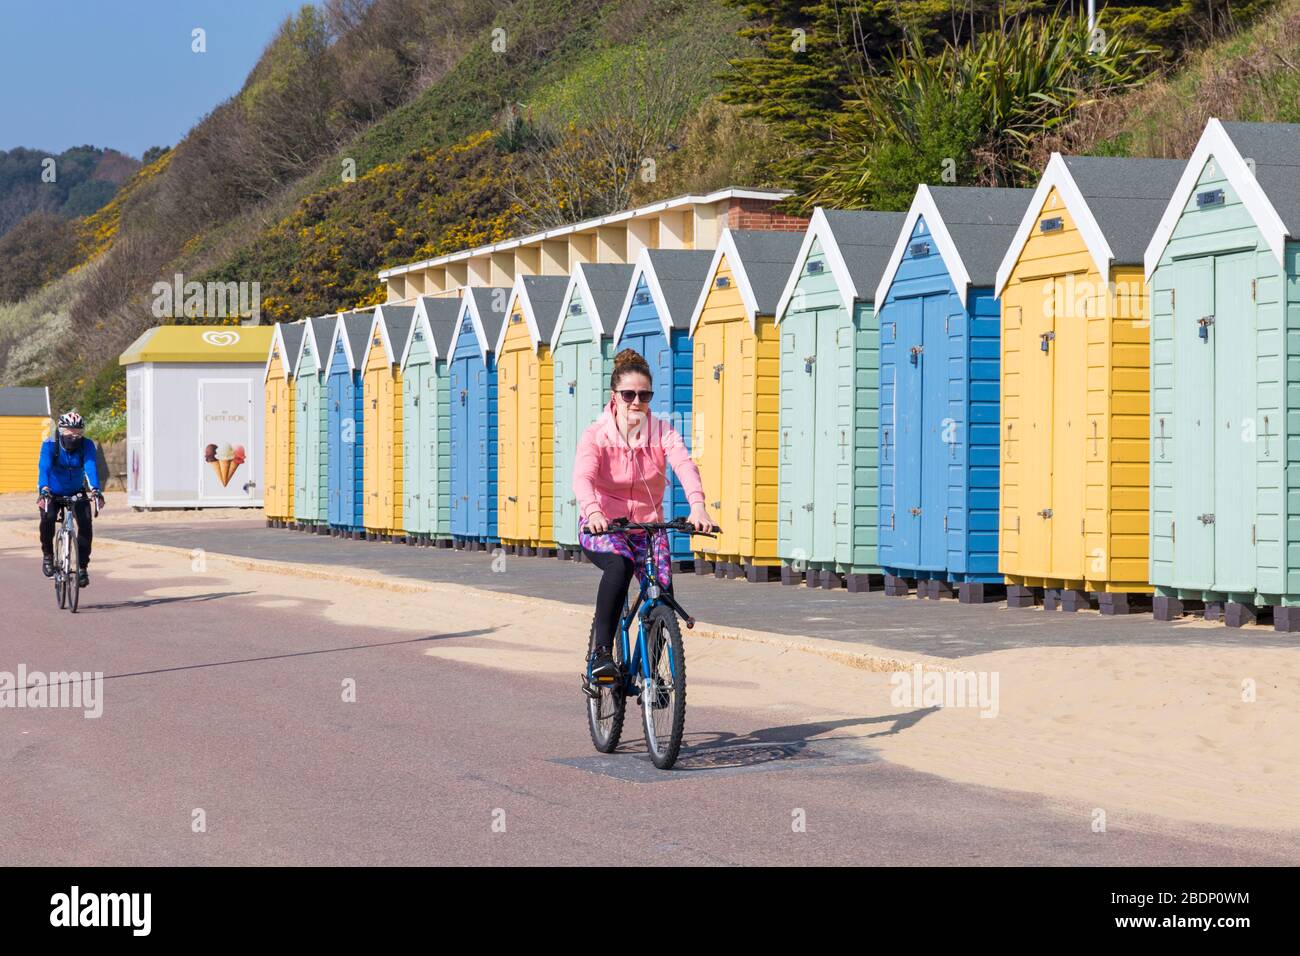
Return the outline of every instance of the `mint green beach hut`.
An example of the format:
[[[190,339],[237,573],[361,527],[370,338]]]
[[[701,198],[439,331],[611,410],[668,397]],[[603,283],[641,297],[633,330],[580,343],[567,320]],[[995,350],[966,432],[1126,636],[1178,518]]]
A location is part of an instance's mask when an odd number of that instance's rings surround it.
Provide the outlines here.
[[[460,298],[420,297],[417,301],[413,318],[400,362],[403,387],[403,517],[408,543],[426,546],[451,547],[449,482],[450,478],[449,430],[450,426],[448,358],[450,345],[461,305]]]
[[[295,400],[297,404],[295,424],[294,516],[298,525],[315,533],[328,533],[328,474],[327,387],[325,372],[337,314],[306,319],[295,367]]]
[[[1276,630],[1300,631],[1300,125],[1222,122],[1210,119],[1145,253],[1151,302],[1149,574],[1156,618],[1169,620],[1195,608],[1232,626],[1255,622],[1260,611],[1271,607]]]
[[[585,429],[599,416],[607,397],[613,357],[612,336],[633,271],[633,265],[582,263],[574,269],[563,297],[563,306],[551,339],[554,403],[554,534],[558,557],[566,560],[581,553],[578,542],[579,509],[572,487],[573,467],[578,441]]]

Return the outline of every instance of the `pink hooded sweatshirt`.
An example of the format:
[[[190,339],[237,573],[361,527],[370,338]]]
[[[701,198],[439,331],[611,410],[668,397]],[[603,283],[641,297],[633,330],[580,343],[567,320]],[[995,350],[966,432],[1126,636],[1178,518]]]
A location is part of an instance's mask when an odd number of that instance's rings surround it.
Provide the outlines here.
[[[703,503],[705,498],[701,479],[697,468],[677,431],[647,412],[645,422],[625,440],[619,431],[611,400],[597,420],[583,432],[575,458],[572,484],[579,505],[581,524],[585,525],[590,514],[599,510],[608,519],[623,517],[645,522],[665,520],[661,510],[669,465],[682,485],[690,504]]]

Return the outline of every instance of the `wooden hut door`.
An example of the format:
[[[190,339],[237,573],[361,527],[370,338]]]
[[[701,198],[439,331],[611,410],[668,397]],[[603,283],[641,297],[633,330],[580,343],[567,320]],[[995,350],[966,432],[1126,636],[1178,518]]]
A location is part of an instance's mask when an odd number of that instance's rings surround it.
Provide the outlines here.
[[[694,395],[695,406],[693,411],[694,453],[703,484],[706,504],[712,516],[725,531],[716,538],[692,538],[692,547],[703,553],[724,553],[723,543],[734,529],[720,510],[722,501],[729,491],[724,484],[723,461],[724,456],[723,437],[723,325],[712,322],[701,322],[695,331],[693,349],[695,367],[693,376],[698,385]]]
[[[403,462],[403,512],[407,529],[416,532],[422,532],[428,530],[422,522],[421,500],[425,477],[422,471],[424,457],[420,450],[423,444],[423,433],[421,425],[423,382],[419,366],[411,366],[411,374],[407,375],[402,394]]]
[[[499,391],[498,444],[498,520],[500,538],[513,539],[518,537],[518,523],[520,484],[518,464],[519,424],[519,353],[513,349],[502,354],[498,370]]]
[[[1214,257],[1213,324],[1208,327],[1207,340],[1213,347],[1214,442],[1203,451],[1214,464],[1213,542],[1215,567],[1213,588],[1222,591],[1253,591],[1257,585],[1256,536],[1256,457],[1261,445],[1272,443],[1274,455],[1279,457],[1279,423],[1256,418],[1257,318],[1253,285],[1255,273],[1254,252]],[[1182,323],[1175,334],[1194,334],[1196,318]],[[1278,356],[1270,356],[1268,361],[1279,362]]]
[[[1081,579],[1085,573],[1084,503],[1087,444],[1090,435],[1086,406],[1088,357],[1087,344],[1088,305],[1102,302],[1097,297],[1080,295],[1083,276],[1056,278],[1053,298],[1055,339],[1049,340],[1048,358],[1051,362],[1053,418],[1052,422],[1051,507],[1051,574],[1062,579]]]
[[[814,541],[814,510],[817,505],[816,462],[825,450],[816,444],[818,418],[829,415],[820,413],[818,399],[817,312],[810,311],[793,313],[781,325],[782,347],[787,353],[786,366],[791,372],[786,383],[788,392],[785,402],[790,414],[788,420],[781,424],[779,467],[788,474],[788,500],[779,504],[789,510],[785,517],[790,527],[790,540],[794,550],[790,557],[806,560],[823,560]],[[820,502],[824,508],[833,503],[833,497]]]
[[[1020,388],[1021,428],[1017,443],[1020,460],[1018,471],[1020,482],[1020,523],[1018,571],[1029,575],[1050,574],[1052,552],[1052,490],[1054,399],[1054,365],[1058,351],[1054,338],[1056,323],[1054,299],[1056,284],[1051,276],[1027,283],[1019,297],[1023,304],[1020,363],[1022,370]]]
[[[438,428],[441,414],[438,377],[432,360],[420,379],[420,428],[415,432],[418,451],[420,483],[416,490],[419,496],[421,528],[425,533],[442,532],[437,526],[439,500],[447,494],[447,489],[439,484],[439,459]]]
[[[950,295],[946,293],[924,296],[922,311],[922,351],[918,357],[921,374],[921,392],[920,509],[918,533],[919,554],[918,569],[941,570],[947,567],[945,523],[948,477],[952,448],[947,433],[952,421],[948,414],[948,322]]]
[[[719,538],[719,550],[725,548],[727,553],[738,554],[743,541],[752,541],[752,531],[755,514],[754,500],[757,492],[755,476],[755,420],[744,418],[745,390],[756,391],[756,383],[751,377],[747,383],[745,373],[745,342],[749,341],[751,350],[756,346],[756,336],[744,319],[734,319],[723,324],[722,392],[721,396],[723,451],[721,464],[723,513],[718,522],[726,529],[728,520],[736,532],[727,532]],[[743,512],[742,501],[749,502],[748,515]],[[749,400],[756,403],[755,395],[751,394]]]
[[[540,505],[542,469],[541,450],[542,404],[540,367],[541,361],[536,352],[520,353],[523,378],[519,392],[520,421],[523,432],[521,450],[520,524],[519,537],[538,540],[541,535]]]
[[[894,512],[891,516],[894,533],[894,560],[903,569],[917,569],[921,564],[921,516],[924,505],[922,489],[924,376],[925,297],[914,297],[896,300],[894,427]]]
[[[1202,519],[1215,512],[1215,499],[1216,441],[1216,349],[1221,329],[1208,325],[1205,339],[1200,339],[1200,321],[1216,315],[1215,258],[1210,257],[1174,262],[1176,294],[1172,324],[1174,419],[1165,423],[1167,433],[1174,438],[1173,513],[1173,586],[1208,590],[1215,584],[1215,524]]]

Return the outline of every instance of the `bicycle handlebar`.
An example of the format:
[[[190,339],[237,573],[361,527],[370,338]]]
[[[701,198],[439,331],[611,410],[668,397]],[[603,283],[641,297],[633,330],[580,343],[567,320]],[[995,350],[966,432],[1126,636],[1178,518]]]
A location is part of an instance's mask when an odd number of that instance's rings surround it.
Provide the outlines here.
[[[586,534],[594,536],[605,535],[633,530],[640,530],[652,532],[661,530],[678,531],[693,535],[716,537],[721,531],[720,527],[715,525],[712,531],[698,531],[691,527],[687,519],[679,517],[667,522],[631,522],[624,518],[613,519],[606,530],[601,532],[594,532],[584,525],[581,530]]]
[[[64,495],[56,495],[51,493],[40,496],[53,503],[62,506],[74,506],[81,501],[86,500],[93,500],[95,505],[95,516],[97,517],[99,513],[99,509],[98,496],[92,496],[87,490],[83,489],[70,496]]]

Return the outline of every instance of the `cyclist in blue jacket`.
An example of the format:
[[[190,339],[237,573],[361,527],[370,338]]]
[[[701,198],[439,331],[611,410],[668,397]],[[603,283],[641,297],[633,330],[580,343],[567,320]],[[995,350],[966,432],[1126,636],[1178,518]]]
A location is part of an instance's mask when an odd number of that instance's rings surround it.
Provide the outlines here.
[[[62,415],[58,421],[57,438],[46,439],[41,446],[39,462],[40,518],[39,534],[43,555],[42,571],[46,577],[53,577],[53,539],[62,508],[51,504],[51,496],[73,496],[88,487],[100,508],[104,508],[97,463],[97,450],[93,441],[84,437],[84,420],[75,410]],[[75,505],[79,562],[78,585],[84,589],[89,583],[87,570],[93,537],[90,500],[81,500]]]

